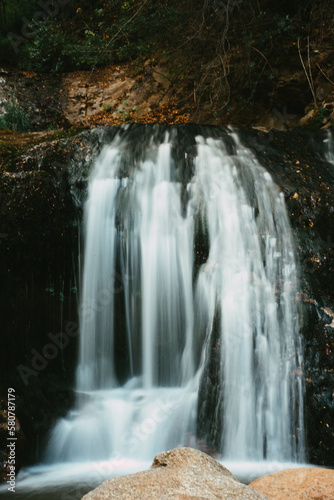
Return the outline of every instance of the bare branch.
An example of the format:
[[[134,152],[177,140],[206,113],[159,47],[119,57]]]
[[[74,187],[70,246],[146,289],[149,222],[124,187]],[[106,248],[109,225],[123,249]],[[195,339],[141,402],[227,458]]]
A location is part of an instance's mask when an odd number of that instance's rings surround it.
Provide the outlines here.
[[[300,40],[299,38],[297,44],[299,57],[301,61],[310,89],[313,97],[315,107],[317,107],[317,102],[313,83],[312,74],[310,75],[312,76],[309,75],[302,56],[301,53],[300,44]],[[309,70],[311,74],[310,60],[309,57],[309,37],[308,39],[308,52]]]

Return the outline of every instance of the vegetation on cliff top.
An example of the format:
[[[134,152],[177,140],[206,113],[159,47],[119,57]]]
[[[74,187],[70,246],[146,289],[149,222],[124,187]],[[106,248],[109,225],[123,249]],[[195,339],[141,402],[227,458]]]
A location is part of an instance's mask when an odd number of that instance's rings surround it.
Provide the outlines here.
[[[2,63],[13,63],[22,70],[55,73],[84,69],[94,70],[98,67],[134,61],[140,73],[147,58],[166,67],[171,88],[179,91],[177,104],[191,110],[191,117],[208,110],[215,118],[226,117],[237,108],[241,122],[246,119],[244,109],[249,113],[256,113],[256,105],[271,109],[276,106],[280,109],[294,101],[292,112],[300,112],[312,100],[320,118],[331,110],[322,109],[322,95],[316,95],[315,82],[316,75],[334,90],[333,60],[334,54],[332,44],[334,6],[332,0],[283,0],[279,2],[272,0],[204,0],[200,2],[189,0],[98,0],[92,4],[89,0],[2,0],[0,48]],[[303,89],[298,88],[293,96],[284,78],[288,72],[292,79],[296,68],[305,73]]]

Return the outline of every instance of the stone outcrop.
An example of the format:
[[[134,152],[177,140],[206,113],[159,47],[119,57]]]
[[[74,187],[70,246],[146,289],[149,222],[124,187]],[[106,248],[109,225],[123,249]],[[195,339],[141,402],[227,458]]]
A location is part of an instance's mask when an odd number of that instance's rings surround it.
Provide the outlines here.
[[[289,469],[264,476],[252,482],[249,486],[266,495],[273,500],[330,500],[334,498],[334,470],[311,467],[307,468]]]
[[[71,126],[86,126],[98,113],[106,113],[107,118],[119,123],[145,115],[160,106],[168,103],[172,96],[171,83],[164,68],[146,63],[139,74],[129,65],[118,66],[101,69],[94,71],[78,71],[61,75],[42,75],[34,73],[0,70],[0,115],[3,111],[2,102],[16,100],[29,116],[32,130],[51,130],[62,127],[66,129]]]
[[[212,500],[216,499],[265,500],[266,496],[241,483],[223,466],[207,455],[197,450],[189,448],[181,448],[157,454],[149,471],[141,472],[127,476],[109,479],[97,488],[83,497],[84,500],[120,499],[143,500],[191,499]]]
[[[69,123],[73,125],[79,122],[84,123],[98,113],[107,112],[113,118],[122,122],[124,118],[134,118],[148,113],[157,106],[167,103],[170,97],[169,90],[170,80],[164,74],[164,69],[157,67],[152,67],[146,63],[144,70],[144,76],[138,77],[126,67],[117,67],[99,71],[100,77],[94,77],[91,72],[83,71],[65,75],[63,81],[64,91],[64,98],[62,103],[63,113]],[[100,79],[103,74],[103,80],[102,84]]]

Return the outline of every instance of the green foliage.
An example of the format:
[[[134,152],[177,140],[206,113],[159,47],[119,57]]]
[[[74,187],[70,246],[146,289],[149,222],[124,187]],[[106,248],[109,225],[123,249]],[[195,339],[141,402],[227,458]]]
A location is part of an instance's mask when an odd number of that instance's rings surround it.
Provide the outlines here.
[[[155,51],[160,42],[168,42],[172,37],[173,28],[179,16],[174,8],[158,5],[152,0],[139,3],[132,0],[128,2],[116,0],[101,8],[91,9],[77,13],[75,19],[75,29],[73,29],[73,21],[67,21],[64,14],[62,23],[58,19],[50,20],[46,23],[41,23],[32,40],[23,50],[25,61],[30,61],[30,69],[37,71],[59,72],[77,69],[90,69],[95,67],[129,61],[139,58],[143,58]]]
[[[258,38],[258,40],[262,45],[268,44],[268,40],[273,40],[277,43],[284,37],[291,36],[293,35],[292,28],[292,20],[289,16],[281,17],[276,15],[269,20],[264,22],[264,29]],[[266,50],[268,52],[268,46]]]
[[[102,110],[103,108],[103,112],[110,112],[113,108],[113,106],[109,103],[105,104],[104,103]]]
[[[68,37],[56,28],[51,25],[42,25],[33,40],[25,49],[25,51],[30,60],[31,68],[37,71],[43,71],[58,72],[66,69],[70,64],[70,60],[68,52],[70,47]]]
[[[0,62],[8,63],[12,64],[16,62],[18,57],[12,46],[8,37],[9,34],[23,37],[22,32],[26,21],[31,20],[36,12],[42,10],[38,5],[38,0],[9,0],[1,3],[2,9],[0,13]]]
[[[120,109],[118,112],[120,120],[121,118],[122,120],[122,122],[131,122],[133,119],[134,115],[136,112],[136,107],[134,107],[130,110],[131,109]],[[126,100],[123,104],[128,107],[129,105],[127,101]]]
[[[12,48],[9,41],[7,37],[3,37],[0,33],[0,61],[7,64],[13,62],[12,49]]]
[[[38,3],[39,0],[12,0],[3,3],[2,10],[0,18],[1,33],[6,34],[11,31],[13,31],[19,34],[22,32],[22,27],[25,19],[32,19],[36,12],[42,10]]]
[[[24,132],[29,131],[30,127],[30,122],[29,115],[21,108],[16,100],[3,102],[3,107],[4,111],[0,115],[0,129],[10,130],[20,132]]]
[[[283,43],[287,44],[288,40],[292,42],[297,39],[293,30],[293,23],[289,15],[274,14],[269,10],[267,11],[261,11],[249,22],[245,21],[245,29],[241,31],[241,35],[238,46],[238,65],[240,69],[239,86],[232,89],[231,94],[245,104],[252,104],[264,95],[270,99],[274,98],[275,92],[275,85],[277,74],[277,70],[272,66],[272,62],[280,55]]]
[[[44,290],[52,296],[56,295],[55,294],[55,289],[53,284],[49,284],[51,285],[49,286]]]
[[[46,287],[45,290],[50,297],[54,297],[59,299],[60,302],[64,302],[66,297],[64,293],[61,291],[56,290],[56,289],[53,283],[52,283]],[[77,289],[76,287],[72,287],[70,290],[71,293],[75,295],[77,294]]]

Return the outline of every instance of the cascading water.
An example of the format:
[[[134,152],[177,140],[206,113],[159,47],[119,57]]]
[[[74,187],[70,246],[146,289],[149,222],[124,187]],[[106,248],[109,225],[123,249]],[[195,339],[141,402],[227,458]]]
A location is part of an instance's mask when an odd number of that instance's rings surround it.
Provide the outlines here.
[[[215,315],[218,319],[219,336],[221,397],[219,402],[224,420],[220,445],[224,458],[235,460],[295,460],[302,457],[303,441],[302,423],[303,419],[303,406],[302,402],[303,384],[298,370],[302,363],[300,341],[298,335],[298,318],[295,300],[297,279],[292,237],[284,204],[284,197],[272,180],[270,175],[257,162],[247,149],[243,148],[237,136],[233,134],[235,145],[235,154],[230,156],[220,142],[211,140],[199,143],[197,170],[199,195],[205,208],[202,212],[203,222],[207,227],[210,249],[206,264],[201,268],[197,285],[197,310],[205,311],[205,320],[212,334]]]
[[[172,142],[168,137],[159,145],[152,142],[140,159],[132,158],[132,164],[124,167],[127,145],[125,140],[117,139],[103,151],[91,175],[86,212],[86,238],[80,326],[80,354],[77,375],[77,406],[53,430],[47,453],[49,462],[79,462],[109,459],[113,457],[151,459],[157,452],[183,445],[196,446],[198,397],[199,387],[206,388],[205,368],[208,361],[209,347],[215,338],[220,360],[216,368],[220,381],[219,396],[211,415],[213,426],[222,427],[221,436],[215,446],[224,458],[235,460],[303,460],[303,385],[300,366],[302,362],[296,301],[297,273],[292,237],[285,209],[283,195],[249,150],[243,147],[235,133],[230,133],[232,154],[222,140],[197,138],[197,150],[191,173],[187,180],[174,160]],[[199,267],[196,243],[198,239],[205,242],[206,253]],[[122,362],[119,357],[118,343],[122,346]]]

